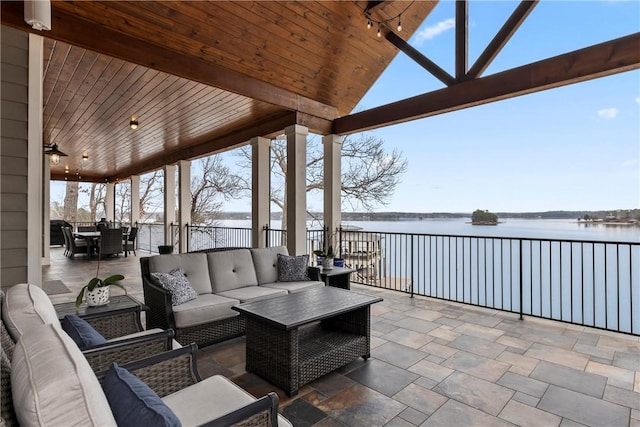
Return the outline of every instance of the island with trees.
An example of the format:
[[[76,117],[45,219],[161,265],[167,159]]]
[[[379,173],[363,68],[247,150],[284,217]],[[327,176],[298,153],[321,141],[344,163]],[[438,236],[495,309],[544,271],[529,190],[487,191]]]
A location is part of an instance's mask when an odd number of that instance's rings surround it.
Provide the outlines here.
[[[492,213],[487,210],[483,210],[477,209],[472,214],[472,222],[471,220],[472,225],[498,225],[498,218],[496,214]]]

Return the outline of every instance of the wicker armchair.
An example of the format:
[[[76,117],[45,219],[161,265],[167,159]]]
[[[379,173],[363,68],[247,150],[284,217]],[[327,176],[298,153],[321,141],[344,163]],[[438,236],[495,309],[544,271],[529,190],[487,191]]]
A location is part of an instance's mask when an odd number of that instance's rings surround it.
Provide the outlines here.
[[[198,372],[196,352],[198,347],[194,344],[180,348],[122,366],[140,379],[153,390],[163,399],[176,392],[191,393],[194,399],[213,400],[210,404],[201,406],[205,418],[208,413],[217,418],[207,421],[199,426],[219,427],[228,426],[244,427],[255,426],[272,427],[289,425],[288,420],[278,415],[278,408],[279,400],[276,393],[271,392],[259,399],[255,399],[228,379],[219,375],[202,380]],[[225,409],[221,414],[219,408],[215,408],[215,399],[207,393],[201,393],[204,389],[200,387],[192,388],[196,383],[211,383],[211,388],[216,389],[227,397],[237,395],[238,399],[231,399],[237,407]],[[107,371],[95,374],[102,383]],[[173,410],[181,417],[174,406]]]

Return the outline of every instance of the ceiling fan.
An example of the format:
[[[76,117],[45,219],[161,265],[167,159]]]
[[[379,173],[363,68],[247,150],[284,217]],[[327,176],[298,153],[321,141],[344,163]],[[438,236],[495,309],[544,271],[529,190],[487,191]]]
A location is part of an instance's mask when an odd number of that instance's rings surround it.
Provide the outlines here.
[[[58,149],[58,145],[54,143],[55,144],[45,144],[44,149],[44,154],[50,156],[50,163],[54,165],[55,165],[59,164],[61,155],[62,156],[69,156]]]

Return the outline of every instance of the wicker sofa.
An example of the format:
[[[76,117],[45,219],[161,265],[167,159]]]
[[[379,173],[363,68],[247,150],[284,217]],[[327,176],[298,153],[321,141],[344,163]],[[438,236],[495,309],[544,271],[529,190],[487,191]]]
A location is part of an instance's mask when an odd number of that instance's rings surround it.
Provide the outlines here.
[[[244,334],[245,328],[244,318],[230,308],[240,303],[275,297],[316,287],[324,286],[317,268],[309,266],[307,273],[310,280],[286,282],[278,282],[277,254],[288,255],[286,247],[279,246],[270,248],[251,249],[243,248],[219,249],[203,252],[180,254],[160,255],[140,258],[145,303],[150,309],[146,314],[147,328],[174,329],[176,336],[176,340],[183,345],[188,345],[193,342],[200,346],[207,345]],[[182,269],[198,295],[196,299],[173,307],[170,295],[150,273],[155,272],[167,273],[178,267]]]
[[[129,425],[159,425],[150,419],[159,411],[168,411],[184,426],[206,425],[211,426],[239,426],[290,427],[288,420],[277,414],[278,398],[273,392],[258,400],[224,377],[218,375],[202,380],[198,376],[195,358],[195,346],[185,347],[121,366],[134,379],[123,383],[134,392],[121,396],[122,387],[115,389],[109,385],[107,372],[95,373],[75,343],[62,329],[50,324],[31,327],[16,344],[11,358],[0,348],[2,412],[0,426],[24,425],[61,426],[115,426],[125,419]],[[140,381],[154,392],[148,393],[135,383]]]

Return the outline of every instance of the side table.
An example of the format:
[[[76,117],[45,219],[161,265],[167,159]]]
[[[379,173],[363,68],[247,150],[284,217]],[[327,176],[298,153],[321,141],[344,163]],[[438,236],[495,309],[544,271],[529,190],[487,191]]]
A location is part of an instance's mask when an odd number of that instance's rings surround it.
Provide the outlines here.
[[[113,338],[142,331],[141,312],[149,310],[148,307],[134,298],[128,295],[112,295],[108,304],[101,306],[91,307],[83,303],[80,307],[76,307],[75,302],[62,303],[54,305],[58,318],[61,320],[68,314],[74,314],[86,320],[93,328],[107,339]]]
[[[321,269],[320,274],[322,281],[324,281],[326,286],[331,286],[343,289],[350,290],[350,277],[351,273],[357,270],[348,268],[340,267],[334,267],[331,269]]]

